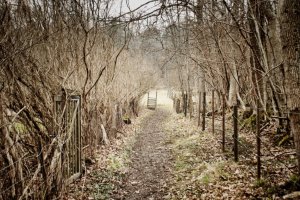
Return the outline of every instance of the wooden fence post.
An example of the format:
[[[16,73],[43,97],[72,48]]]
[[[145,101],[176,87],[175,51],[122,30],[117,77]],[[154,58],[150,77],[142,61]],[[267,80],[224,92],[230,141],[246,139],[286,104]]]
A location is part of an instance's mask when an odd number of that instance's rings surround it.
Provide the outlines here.
[[[260,128],[260,103],[258,99],[257,100],[256,105],[257,103],[257,109],[256,124],[256,128],[257,150],[257,180],[260,180],[261,178],[261,140],[260,135],[261,137]]]
[[[235,162],[238,162],[238,108],[236,104],[234,107],[233,105],[233,120],[234,132],[233,136],[234,144],[234,158]]]
[[[223,94],[222,97],[222,151],[225,152],[225,94]]]
[[[63,156],[63,167],[62,171],[63,175],[66,179],[66,183],[69,183],[80,175],[82,168],[81,164],[82,154],[81,116],[81,99],[80,95],[75,95],[67,96],[65,91],[63,89],[62,92],[54,97],[54,109],[55,117],[58,122],[61,125],[62,131],[61,135],[66,136],[65,140]],[[93,145],[94,143],[91,138],[91,134],[84,138],[88,145]],[[92,148],[90,148],[90,155],[92,152]]]
[[[214,110],[215,112],[214,103],[215,103],[214,100],[214,90],[212,90],[212,131],[213,135],[215,131],[214,130],[214,125],[215,115]]]
[[[184,115],[186,118],[187,114],[187,92],[184,92],[184,103],[183,101],[184,105]]]
[[[206,92],[203,92],[203,100],[202,104],[203,102],[202,116],[202,131],[206,130],[205,129],[205,121],[206,107]]]

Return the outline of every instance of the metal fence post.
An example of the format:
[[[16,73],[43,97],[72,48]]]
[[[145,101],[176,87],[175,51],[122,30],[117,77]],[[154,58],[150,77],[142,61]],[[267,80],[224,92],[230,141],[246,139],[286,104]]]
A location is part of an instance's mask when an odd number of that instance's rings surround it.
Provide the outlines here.
[[[233,136],[234,144],[234,158],[235,162],[238,162],[238,108],[236,104],[234,107],[233,105],[233,120],[234,132]]]
[[[203,92],[203,103],[202,118],[202,131],[206,130],[205,129],[205,121],[206,107],[206,92]]]
[[[258,99],[257,100],[256,105],[257,103],[257,108],[256,125],[256,131],[257,147],[257,179],[260,180],[261,178],[261,140],[260,135],[261,137],[260,128],[260,103]]]
[[[222,151],[225,152],[225,94],[223,94],[222,97]]]
[[[184,105],[184,115],[186,118],[187,114],[187,93],[185,90],[184,95],[184,103],[183,101]]]
[[[215,109],[214,106],[215,108],[214,103],[215,103],[214,100],[214,90],[212,90],[212,131],[213,135],[215,131],[214,129],[216,127],[214,127],[215,113],[214,114]]]
[[[197,95],[199,95],[199,99],[197,100],[199,100],[198,105],[198,125],[200,128],[201,120],[201,93],[199,90],[199,94]]]

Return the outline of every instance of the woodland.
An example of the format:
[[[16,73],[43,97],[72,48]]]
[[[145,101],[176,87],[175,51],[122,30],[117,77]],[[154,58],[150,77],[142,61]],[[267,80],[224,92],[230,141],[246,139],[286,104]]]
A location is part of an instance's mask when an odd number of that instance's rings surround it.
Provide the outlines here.
[[[300,199],[300,16],[300,0],[72,0],[1,0],[0,6],[0,200],[13,199],[230,199]],[[139,172],[130,168],[130,172],[146,176],[153,173],[158,181],[162,175],[173,177],[160,188],[153,186],[153,196],[142,196],[137,177],[128,179],[131,185],[122,184],[123,168],[113,162],[114,171],[106,174],[107,170],[91,177],[96,168],[103,170],[111,152],[118,154],[121,148],[130,148],[130,152],[144,151],[154,155],[154,165],[164,174],[145,171],[152,161],[133,153],[128,159],[144,161]],[[142,101],[153,89],[169,91],[167,95],[173,102],[173,107],[164,112],[158,105],[154,111],[144,109]],[[222,164],[222,170],[230,171],[241,179],[230,178],[225,172],[212,179],[207,174],[196,179],[197,171],[203,171],[203,163],[219,160],[232,160],[230,164]],[[232,187],[242,188],[253,180],[255,190],[244,191],[231,196]],[[94,179],[106,181],[97,184],[97,195],[90,195],[94,190],[84,189]],[[225,124],[221,124],[222,114],[226,120],[226,147],[221,148],[221,129],[225,130]],[[240,146],[240,160],[233,158],[232,147],[235,139]],[[238,121],[241,140],[232,137],[235,117]],[[262,174],[256,168],[262,156]],[[228,194],[218,185],[222,180],[226,186]],[[151,177],[140,179],[145,182],[155,179]],[[177,162],[176,167],[164,167],[172,165],[168,162]],[[248,171],[248,165],[253,165],[254,172]],[[115,189],[103,189],[103,185],[108,185]],[[78,186],[80,195],[73,191]],[[232,115],[236,107],[238,116]],[[165,131],[167,135],[160,135],[160,131]],[[110,196],[106,196],[107,190],[111,190]],[[274,166],[281,164],[280,171]],[[153,145],[156,149],[152,149],[146,145]],[[155,135],[148,138],[149,132]],[[130,192],[136,195],[128,197]],[[131,139],[131,144],[124,142]],[[74,194],[72,198],[67,194]]]

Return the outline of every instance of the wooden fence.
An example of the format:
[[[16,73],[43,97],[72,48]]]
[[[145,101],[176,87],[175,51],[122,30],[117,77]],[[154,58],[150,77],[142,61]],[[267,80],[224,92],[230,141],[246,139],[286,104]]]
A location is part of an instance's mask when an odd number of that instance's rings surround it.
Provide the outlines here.
[[[54,101],[54,109],[56,116],[56,122],[61,125],[59,126],[61,131],[57,130],[63,137],[63,150],[62,163],[63,175],[67,182],[70,182],[80,176],[82,170],[81,161],[82,157],[81,150],[82,146],[81,137],[81,99],[80,95],[75,95],[65,96],[65,94],[61,95],[55,96]]]
[[[230,143],[233,146],[229,147],[233,152],[234,161],[237,162],[239,161],[239,147],[247,148],[241,141],[239,137],[239,127],[242,123],[241,120],[242,116],[238,116],[238,105],[234,105],[232,108],[232,122],[226,122],[226,100],[224,94],[219,93],[219,96],[221,107],[220,111],[221,117],[217,119],[216,116],[216,101],[215,103],[216,95],[216,91],[212,89],[211,94],[211,98],[210,100],[211,106],[210,110],[207,110],[207,99],[206,92],[198,94],[198,108],[197,117],[198,125],[204,132],[207,127],[206,120],[211,118],[211,126],[212,126],[210,130],[213,135],[216,131],[220,133],[221,138],[220,139],[222,152],[226,152],[225,148],[226,146],[226,139],[230,139],[230,137],[226,138],[226,134],[232,136]],[[262,144],[261,137],[262,137],[261,133],[264,127],[260,127],[263,123],[262,119],[262,112],[266,112],[260,107],[260,103],[257,99],[256,108],[248,108],[250,111],[256,109],[255,117],[256,130],[250,133],[255,134],[256,140],[256,146],[251,148],[256,148],[248,151],[256,154],[257,166],[257,179],[260,180],[261,176],[262,165],[261,158],[263,156],[261,153]],[[188,104],[186,92],[184,92],[180,99],[180,97],[173,96],[173,104],[174,108],[177,113],[184,111],[184,115],[187,116],[186,111]],[[278,120],[279,127],[284,127],[283,131],[280,128],[279,132],[283,132],[290,136],[289,118],[289,114],[287,111],[286,116],[272,116]],[[216,120],[220,121],[221,129],[216,129],[215,124]],[[286,120],[286,124],[282,121]],[[272,152],[268,151],[272,154],[273,156]]]

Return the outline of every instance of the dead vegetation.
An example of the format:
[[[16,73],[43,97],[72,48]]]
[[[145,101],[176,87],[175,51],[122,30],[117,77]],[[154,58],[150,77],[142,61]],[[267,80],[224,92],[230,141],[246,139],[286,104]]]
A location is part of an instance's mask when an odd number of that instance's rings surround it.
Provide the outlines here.
[[[276,199],[282,199],[283,196],[299,189],[295,166],[296,162],[295,152],[291,146],[279,146],[269,142],[270,138],[274,135],[272,126],[264,130],[262,138],[263,143],[262,156],[262,179],[258,181],[256,178],[257,171],[256,164],[256,150],[254,145],[256,138],[255,134],[247,129],[240,132],[239,145],[240,151],[239,162],[234,162],[232,148],[233,144],[232,133],[232,125],[227,123],[226,140],[226,149],[225,153],[222,152],[221,143],[221,134],[218,130],[213,136],[210,129],[201,132],[194,122],[179,115],[173,115],[173,120],[171,120],[165,125],[172,145],[172,151],[175,158],[173,176],[169,183],[171,189],[167,199],[259,199],[263,198]],[[208,119],[208,127],[211,126],[211,120]],[[219,127],[220,123],[215,126]]]
[[[300,172],[299,56],[299,12],[295,12],[300,6],[298,0],[243,0],[197,0],[193,1],[181,0],[148,1],[131,10],[129,1],[123,1],[117,14],[112,12],[115,1],[103,0],[50,0],[5,0],[0,2],[0,151],[0,199],[61,199],[66,186],[81,174],[81,169],[85,167],[83,161],[92,159],[102,144],[111,145],[114,138],[119,137],[124,120],[128,125],[132,116],[138,116],[140,98],[162,78],[169,89],[169,95],[175,102],[176,110],[192,118],[201,113],[204,119],[208,109],[211,115],[222,109],[230,109],[238,106],[245,111],[250,108],[247,119],[240,122],[243,129],[240,139],[242,162],[227,168],[221,163],[221,169],[237,175],[229,178],[223,177],[227,189],[222,188],[216,189],[219,170],[215,160],[226,160],[226,155],[219,154],[217,149],[212,148],[212,153],[206,152],[213,141],[214,136],[209,136],[207,141],[184,129],[187,134],[177,133],[186,144],[174,144],[175,155],[180,152],[184,155],[179,161],[177,182],[184,185],[200,184],[202,180],[209,184],[194,194],[198,187],[169,194],[174,198],[191,198],[198,197],[209,198],[213,195],[226,195],[234,197],[249,198],[272,195],[281,196],[275,192],[265,193],[262,189],[273,187],[284,193],[286,188],[298,188],[298,179],[292,177],[296,157],[298,161],[298,172]],[[270,170],[262,169],[269,179],[257,183],[265,187],[252,187],[253,171],[252,167],[255,138],[251,131],[255,122],[254,117],[259,113],[254,110],[262,111],[264,121],[261,125],[264,131],[259,139],[263,141],[262,161]],[[227,180],[233,181],[236,187],[247,184],[249,190],[238,190],[235,196],[231,193],[232,189]],[[193,174],[193,167],[204,173],[192,177],[180,172],[186,170]],[[282,179],[284,184],[275,184],[275,177],[278,182],[284,173],[289,175],[291,180]],[[192,162],[194,153],[208,163]],[[191,144],[192,151],[185,152],[186,145]],[[221,193],[215,194],[206,194],[213,189]],[[194,140],[204,144],[202,148],[195,144]],[[230,136],[227,141],[230,146],[233,142]],[[191,183],[184,182],[186,178],[191,178]],[[291,151],[294,144],[297,154]],[[209,96],[213,90],[216,98]],[[212,179],[205,172],[214,174]],[[212,110],[212,99],[216,101]],[[127,8],[123,10],[124,2]],[[282,164],[282,159],[288,162]]]
[[[81,99],[80,107],[81,125],[82,141],[82,156],[91,157],[96,149],[105,139],[105,143],[116,136],[123,123],[123,115],[130,117],[138,114],[138,103],[139,99],[147,89],[151,87],[155,78],[151,64],[142,67],[134,65],[138,61],[131,55],[140,51],[135,45],[128,49],[129,42],[132,36],[126,24],[110,23],[105,23],[107,10],[102,10],[102,6],[107,7],[111,3],[102,1],[79,2],[75,1],[2,1],[0,5],[1,26],[0,31],[0,57],[1,69],[0,73],[1,89],[1,133],[0,146],[1,150],[0,163],[0,199],[49,199],[60,198],[68,178],[64,174],[64,167],[68,153],[64,153],[70,140],[71,127],[65,126],[64,117],[58,116],[54,108],[54,100],[57,95],[63,95],[63,100],[68,101],[72,95],[79,95]],[[66,105],[60,115],[65,115]]]

